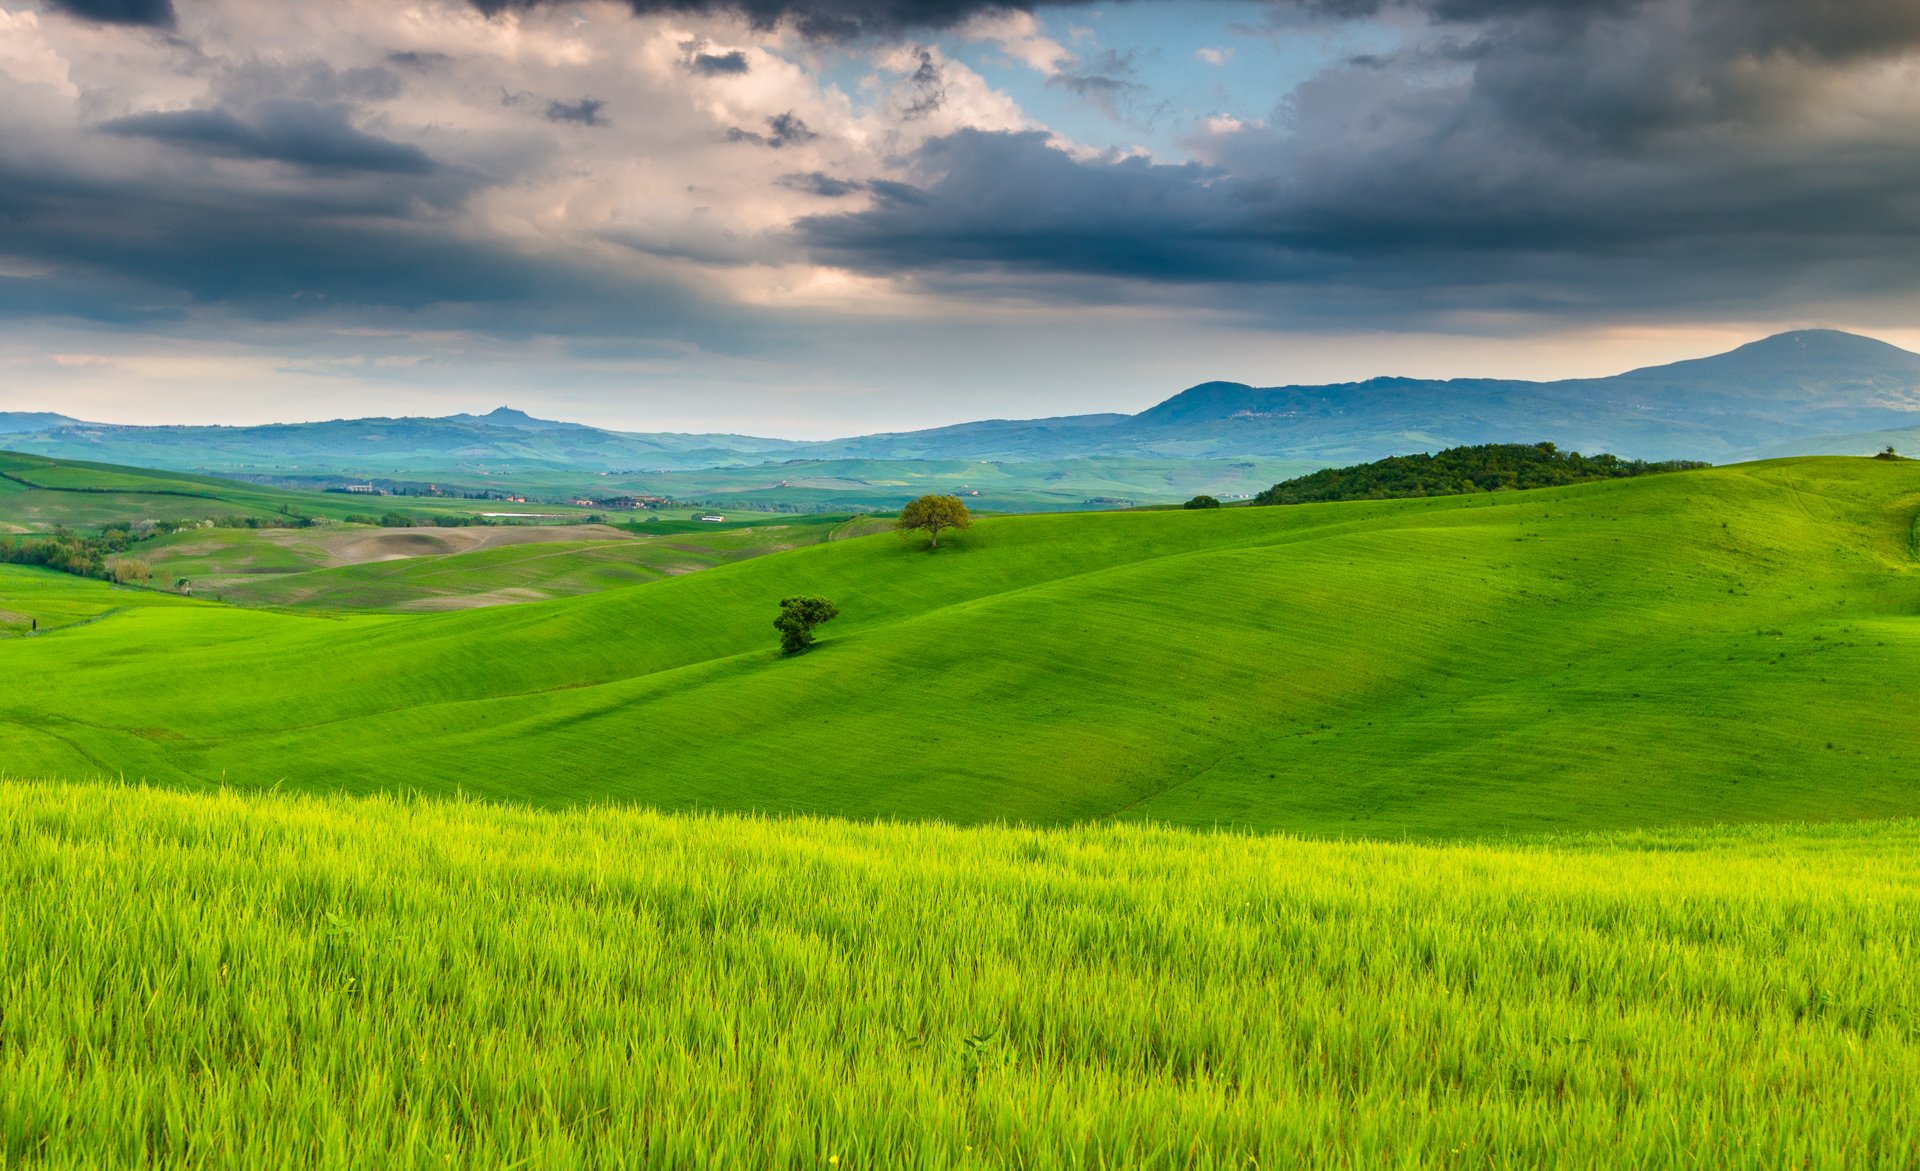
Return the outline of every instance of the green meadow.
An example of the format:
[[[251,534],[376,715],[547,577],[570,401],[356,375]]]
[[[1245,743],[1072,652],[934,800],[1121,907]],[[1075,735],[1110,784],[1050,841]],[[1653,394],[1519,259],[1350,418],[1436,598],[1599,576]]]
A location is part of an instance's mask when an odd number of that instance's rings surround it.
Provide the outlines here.
[[[188,521],[243,517],[270,522],[296,516],[338,520],[355,514],[376,514],[392,507],[427,516],[457,515],[516,506],[481,501],[422,497],[373,497],[279,489],[240,481],[171,471],[158,471],[0,451],[0,533],[42,533],[61,527],[84,530],[118,522],[137,523],[143,520]],[[582,517],[590,510],[561,506],[541,506],[542,510]]]
[[[602,808],[557,812],[442,801],[177,793],[138,788],[0,783],[0,950],[0,1164],[31,1167],[780,1168],[1715,1167],[1911,1167],[1920,1156],[1920,829],[1913,823],[1630,834],[1508,845],[1337,843],[1108,824],[1046,830],[680,815]]]
[[[1340,835],[1433,837],[1920,814],[1920,712],[1886,698],[1920,690],[1920,576],[1912,549],[1920,466],[1834,459],[1758,464],[1524,493],[1288,507],[992,518],[943,541],[939,553],[889,534],[828,542],[589,596],[441,615],[309,614],[247,610],[8,568],[0,609],[30,615],[37,599],[115,611],[96,621],[0,645],[9,691],[0,708],[0,755],[18,775],[137,778],[163,784],[466,794],[550,805],[619,800],[658,807],[1059,824],[1106,817]],[[813,652],[783,660],[770,625],[779,597],[802,592],[832,598],[843,612]]]
[[[755,523],[586,525],[507,525],[492,527],[371,529],[359,526],[269,530],[198,529],[143,541],[136,552],[152,566],[155,583],[191,582],[195,595],[244,606],[373,611],[431,610],[520,603],[591,593],[688,573],[830,539],[848,527],[840,517],[788,519],[760,513]]]
[[[0,1166],[411,1167],[1913,1167],[1920,1159],[1920,708],[1920,464],[1836,458],[1779,461],[1525,492],[1263,508],[987,517],[930,551],[864,521],[815,524],[788,550],[753,526],[591,543],[708,542],[704,569],[542,601],[439,613],[378,613],[378,574],[341,586],[339,606],[258,608],[0,565],[0,990]],[[589,552],[564,541],[257,576],[277,583],[379,569],[505,591],[545,552],[562,562]],[[842,611],[812,651],[783,659],[771,623],[781,596],[825,595]]]

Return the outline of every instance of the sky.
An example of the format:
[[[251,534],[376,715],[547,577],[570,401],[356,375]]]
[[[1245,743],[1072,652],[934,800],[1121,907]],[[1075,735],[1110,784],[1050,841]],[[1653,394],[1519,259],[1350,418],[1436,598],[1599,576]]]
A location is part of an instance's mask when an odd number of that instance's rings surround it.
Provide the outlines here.
[[[990,418],[1139,410],[1199,381],[1326,382],[1381,375],[1570,378],[1702,355],[1789,327],[1844,327],[1920,349],[1920,10],[1908,0],[1142,0],[1001,6],[966,0],[634,0],[615,4],[474,0],[0,0],[0,410],[49,410],[111,422],[239,423],[524,408],[537,414],[635,430],[719,431],[815,438]]]

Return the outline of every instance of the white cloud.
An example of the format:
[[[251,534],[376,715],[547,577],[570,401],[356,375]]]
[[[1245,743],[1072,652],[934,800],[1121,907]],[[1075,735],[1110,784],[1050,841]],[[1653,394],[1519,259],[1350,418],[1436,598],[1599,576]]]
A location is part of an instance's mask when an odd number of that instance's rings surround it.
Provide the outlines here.
[[[935,46],[895,45],[867,53],[868,83],[850,94],[832,79],[852,52],[727,16],[641,15],[613,2],[510,10],[489,19],[467,2],[197,0],[182,7],[178,38],[0,11],[0,102],[22,112],[36,87],[33,116],[14,116],[13,130],[63,157],[60,165],[131,187],[159,181],[216,202],[349,188],[353,176],[302,171],[282,157],[194,154],[177,140],[117,137],[74,129],[152,111],[235,110],[244,122],[249,103],[289,97],[350,109],[354,130],[424,150],[438,165],[444,207],[391,210],[479,249],[579,266],[608,280],[684,286],[699,296],[757,306],[821,297],[875,304],[886,284],[808,265],[784,236],[795,217],[821,210],[822,199],[782,178],[816,173],[849,185],[841,205],[860,203],[865,182],[899,175],[900,159],[930,138],[963,129],[1020,130],[1036,125],[1012,98]],[[1028,15],[977,21],[965,35],[995,42],[1036,69],[1066,52]],[[706,73],[691,67],[689,44],[744,64]],[[0,276],[42,276],[47,267],[29,255],[6,259]],[[559,114],[594,102],[592,120]]]
[[[31,11],[10,12],[0,8],[0,71],[12,81],[26,85],[47,86],[70,96],[77,93],[69,77],[68,62],[42,36],[37,14]]]
[[[959,33],[965,40],[993,43],[1009,56],[1044,76],[1054,76],[1073,55],[1057,41],[1046,35],[1040,21],[1030,12],[1008,11],[1001,13],[978,16],[961,26]]]

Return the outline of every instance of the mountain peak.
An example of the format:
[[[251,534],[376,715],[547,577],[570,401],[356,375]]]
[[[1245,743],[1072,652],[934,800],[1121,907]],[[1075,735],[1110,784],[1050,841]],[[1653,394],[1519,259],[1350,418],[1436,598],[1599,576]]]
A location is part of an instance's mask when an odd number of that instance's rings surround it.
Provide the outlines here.
[[[1622,376],[1638,380],[1683,381],[1731,379],[1750,389],[1792,389],[1804,386],[1809,378],[1827,385],[1848,382],[1869,386],[1888,379],[1909,387],[1920,374],[1920,355],[1873,338],[1832,329],[1804,329],[1784,332],[1754,341],[1717,355],[1635,370]]]
[[[1730,353],[1773,356],[1790,356],[1825,360],[1866,358],[1886,360],[1901,357],[1918,360],[1920,356],[1878,339],[1834,329],[1804,329],[1782,332],[1738,347]]]
[[[483,415],[464,413],[444,417],[444,421],[526,430],[547,430],[585,428],[583,424],[541,419],[516,408],[503,405]]]
[[[1196,419],[1225,417],[1244,407],[1245,402],[1256,393],[1255,389],[1242,383],[1215,380],[1191,386],[1134,417],[1136,422],[1157,425]]]

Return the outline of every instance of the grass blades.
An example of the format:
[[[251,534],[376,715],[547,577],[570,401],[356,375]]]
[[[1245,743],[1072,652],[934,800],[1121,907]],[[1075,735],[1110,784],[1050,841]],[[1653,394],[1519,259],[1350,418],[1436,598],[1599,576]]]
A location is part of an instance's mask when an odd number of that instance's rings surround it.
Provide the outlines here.
[[[1507,846],[1308,842],[1119,825],[1042,830],[669,815],[609,809],[551,812],[421,800],[178,793],[130,787],[0,783],[0,1144],[0,1165],[55,1168],[111,1166],[484,1168],[765,1167],[1902,1167],[1920,1158],[1920,824],[1638,834]]]

